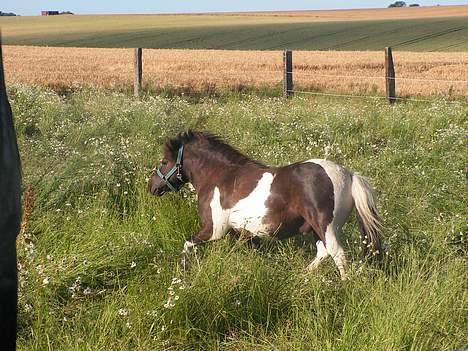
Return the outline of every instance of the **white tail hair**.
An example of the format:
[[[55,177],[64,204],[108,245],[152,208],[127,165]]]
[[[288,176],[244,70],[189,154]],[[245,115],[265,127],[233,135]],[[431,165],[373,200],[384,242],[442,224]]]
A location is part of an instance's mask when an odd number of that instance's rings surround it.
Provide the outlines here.
[[[366,178],[357,174],[353,174],[352,183],[352,195],[357,212],[357,215],[362,238],[364,255],[367,255],[369,247],[372,248],[373,254],[382,254],[381,240],[380,239],[381,225],[376,205],[374,192],[372,187]]]

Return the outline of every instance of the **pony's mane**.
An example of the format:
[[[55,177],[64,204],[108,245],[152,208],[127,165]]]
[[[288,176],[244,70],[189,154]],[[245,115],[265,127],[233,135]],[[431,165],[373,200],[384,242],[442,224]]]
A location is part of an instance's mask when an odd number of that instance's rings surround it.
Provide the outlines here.
[[[191,144],[195,144],[201,148],[207,149],[210,151],[220,153],[225,159],[234,164],[243,165],[252,164],[263,167],[267,167],[263,164],[250,158],[225,142],[220,137],[210,133],[188,130],[188,131],[179,133],[176,137],[168,140],[165,145],[166,149],[172,156],[175,160],[178,151],[182,144],[186,145]]]

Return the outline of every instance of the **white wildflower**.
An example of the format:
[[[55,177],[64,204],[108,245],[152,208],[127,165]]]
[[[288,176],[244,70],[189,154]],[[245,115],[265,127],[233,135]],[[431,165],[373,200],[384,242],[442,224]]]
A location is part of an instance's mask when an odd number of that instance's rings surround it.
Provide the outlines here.
[[[125,309],[122,308],[118,310],[118,315],[121,316],[126,316],[128,315],[128,311]]]

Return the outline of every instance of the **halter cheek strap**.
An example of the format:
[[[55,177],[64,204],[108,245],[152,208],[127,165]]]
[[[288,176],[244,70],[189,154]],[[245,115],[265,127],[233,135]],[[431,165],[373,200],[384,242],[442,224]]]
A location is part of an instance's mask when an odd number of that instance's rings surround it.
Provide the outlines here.
[[[171,191],[176,192],[180,189],[180,183],[179,186],[178,186],[170,182],[170,178],[174,175],[173,174],[177,172],[176,176],[178,180],[182,183],[183,182],[181,170],[182,164],[182,160],[184,148],[184,144],[179,148],[176,163],[169,171],[169,172],[164,175],[160,170],[159,167],[156,171],[157,174],[163,181],[168,187]]]

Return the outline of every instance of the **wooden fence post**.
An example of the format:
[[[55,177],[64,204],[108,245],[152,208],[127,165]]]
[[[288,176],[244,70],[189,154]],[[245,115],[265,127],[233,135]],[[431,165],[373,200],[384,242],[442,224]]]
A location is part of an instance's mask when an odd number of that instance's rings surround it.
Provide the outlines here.
[[[386,96],[389,102],[390,103],[394,103],[396,100],[395,74],[393,58],[392,51],[391,47],[385,47],[385,75],[386,85]]]
[[[284,71],[283,80],[283,96],[287,98],[293,95],[293,72],[292,55],[292,51],[290,50],[284,50],[283,55],[283,67]]]
[[[142,85],[142,48],[135,48],[134,61],[134,96],[137,97],[139,96]]]

